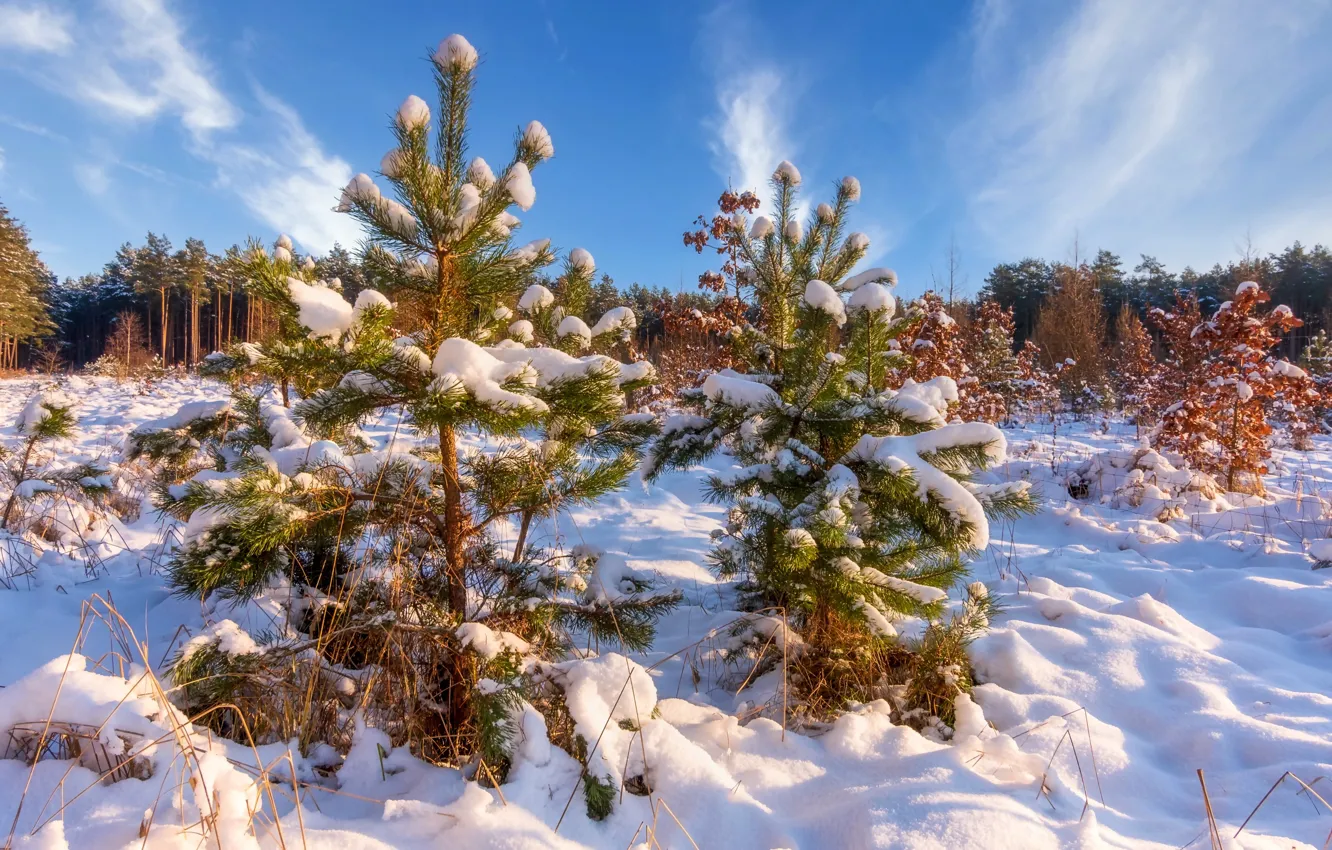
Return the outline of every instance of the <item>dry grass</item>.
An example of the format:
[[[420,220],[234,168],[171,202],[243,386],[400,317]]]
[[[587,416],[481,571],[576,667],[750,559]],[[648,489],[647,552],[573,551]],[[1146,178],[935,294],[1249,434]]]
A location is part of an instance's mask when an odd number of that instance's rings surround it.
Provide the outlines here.
[[[44,719],[21,722],[3,732],[8,738],[6,756],[25,760],[31,766],[10,827],[0,848],[13,850],[22,813],[32,810],[39,802],[28,798],[38,763],[54,759],[69,761],[66,771],[32,817],[31,836],[66,813],[72,805],[98,784],[133,779],[147,781],[153,768],[141,751],[145,748],[164,745],[172,748],[172,755],[160,779],[157,797],[141,823],[140,834],[145,844],[162,800],[174,797],[182,806],[187,788],[201,814],[197,822],[180,824],[181,833],[198,836],[201,847],[225,847],[218,825],[222,800],[216,789],[210,789],[199,758],[211,749],[211,742],[193,726],[205,717],[182,718],[172,709],[168,690],[153,673],[146,645],[138,640],[130,626],[110,602],[95,594],[83,604],[78,632],[52,702]],[[123,678],[132,670],[137,671],[121,700],[100,725],[61,723],[53,718],[74,654],[87,654],[90,642],[97,635],[105,636],[110,648],[92,662],[92,669]],[[111,717],[128,698],[146,694],[158,703],[157,723],[169,727],[156,739],[147,742],[127,733],[112,730],[122,741],[137,748],[129,755],[111,753],[101,742]],[[256,833],[266,829],[281,849],[289,847],[280,820],[277,796],[285,796],[284,779],[274,774],[275,764],[264,765],[251,742],[254,764],[243,766],[254,775],[258,806],[247,812],[248,829]],[[73,770],[80,765],[96,773],[96,779],[82,787],[68,787]],[[299,795],[299,784],[293,783],[294,792]]]

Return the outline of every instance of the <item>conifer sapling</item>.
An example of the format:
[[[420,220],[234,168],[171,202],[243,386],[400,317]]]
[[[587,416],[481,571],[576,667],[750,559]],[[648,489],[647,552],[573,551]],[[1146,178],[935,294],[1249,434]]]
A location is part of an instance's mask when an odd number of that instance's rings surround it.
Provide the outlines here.
[[[988,515],[1012,516],[1032,507],[1026,484],[976,485],[968,477],[1004,457],[1004,436],[984,423],[944,424],[958,396],[955,380],[942,376],[889,389],[902,358],[899,340],[917,325],[916,316],[899,317],[890,289],[897,276],[881,267],[849,275],[869,244],[864,234],[846,232],[848,213],[861,188],[852,177],[840,182],[829,208],[802,226],[795,216],[799,171],[784,162],[772,176],[774,221],[752,223],[737,213],[730,226],[759,310],[759,321],[733,333],[738,358],[746,369],[714,372],[679,399],[689,412],[668,417],[646,467],[649,478],[702,461],[724,447],[733,452],[741,468],[709,478],[707,497],[732,507],[711,558],[722,577],[739,576],[746,605],[757,611],[781,611],[817,653],[832,658],[855,647],[897,645],[898,626],[905,617],[941,618],[950,588],[965,572],[963,558],[988,545]],[[874,688],[866,683],[855,695],[866,699]],[[770,628],[770,619],[757,618],[757,628]],[[880,670],[863,681],[879,680]]]

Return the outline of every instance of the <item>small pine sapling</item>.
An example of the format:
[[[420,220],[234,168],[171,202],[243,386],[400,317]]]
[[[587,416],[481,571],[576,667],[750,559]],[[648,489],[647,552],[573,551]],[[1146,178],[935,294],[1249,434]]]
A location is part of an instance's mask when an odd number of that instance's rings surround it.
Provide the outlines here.
[[[1310,404],[1309,415],[1313,425],[1320,431],[1327,431],[1329,427],[1329,418],[1332,414],[1332,341],[1324,330],[1320,329],[1306,346],[1297,363],[1307,373],[1318,396]]]
[[[893,370],[903,367],[900,339],[919,327],[919,315],[896,316],[892,271],[878,268],[847,275],[869,247],[867,236],[845,232],[848,212],[861,193],[859,182],[849,177],[837,184],[836,195],[805,224],[795,214],[800,172],[783,162],[772,176],[774,220],[735,215],[729,224],[757,302],[759,321],[733,333],[737,359],[747,371],[717,371],[679,397],[689,412],[668,417],[646,463],[648,479],[703,461],[725,445],[742,468],[710,477],[706,496],[731,508],[710,560],[721,577],[739,577],[743,604],[755,612],[783,614],[823,672],[854,669],[851,675],[815,676],[809,666],[798,683],[806,709],[816,714],[841,708],[843,699],[870,699],[885,671],[881,660],[904,650],[897,629],[905,617],[942,618],[950,588],[965,573],[964,558],[988,545],[988,515],[1011,516],[1033,509],[1027,484],[975,485],[968,477],[1004,457],[1003,433],[985,423],[944,424],[958,391],[952,377],[896,381]],[[756,617],[748,624],[773,636],[772,617]]]
[[[98,465],[89,463],[59,464],[49,450],[49,444],[72,437],[77,422],[74,413],[75,401],[57,389],[51,388],[37,392],[28,400],[15,421],[15,430],[20,439],[19,445],[11,450],[0,446],[0,466],[10,490],[0,520],[0,530],[12,529],[20,505],[43,494],[61,494],[96,500],[106,495],[111,491],[112,482],[108,470]]]
[[[653,382],[653,367],[597,353],[624,344],[636,320],[618,307],[590,323],[582,316],[595,263],[581,248],[569,253],[559,287],[564,300],[531,280],[556,258],[546,238],[516,247],[510,237],[536,196],[531,174],[555,149],[543,126],[534,121],[518,134],[509,163],[498,175],[479,157],[468,160],[466,129],[478,55],[465,38],[446,38],[433,58],[441,124],[433,132],[430,106],[412,95],[391,120],[395,144],[380,164],[387,191],[364,173],[351,179],[337,208],[363,223],[369,243],[363,255],[371,283],[350,305],[335,288],[292,272],[286,246],[253,255],[252,276],[279,308],[279,347],[231,352],[213,362],[240,386],[254,378],[289,383],[295,392],[281,403],[264,396],[225,441],[226,472],[205,471],[164,493],[162,506],[186,520],[185,543],[172,564],[173,580],[181,593],[243,600],[261,593],[285,602],[289,624],[254,652],[214,652],[199,644],[176,660],[179,673],[248,684],[229,701],[266,712],[274,737],[325,734],[317,725],[354,699],[366,718],[425,757],[459,764],[478,757],[501,780],[516,742],[514,719],[552,700],[535,672],[585,635],[600,644],[642,649],[651,642],[655,621],[678,602],[677,594],[652,592],[653,577],[632,570],[611,552],[545,549],[532,538],[539,521],[623,487],[657,428],[655,417],[627,412],[626,395]],[[355,437],[361,423],[396,420],[406,442],[375,450]],[[309,711],[282,712],[284,694],[299,684],[316,694]],[[258,656],[272,661],[264,676],[226,676],[227,665],[252,666]],[[182,687],[193,710],[215,705],[221,694]],[[418,325],[411,334],[396,335],[399,321]]]
[[[1030,416],[1039,415],[1052,415],[1058,411],[1060,403],[1059,391],[1053,375],[1045,367],[1045,358],[1043,353],[1032,339],[1026,339],[1017,355],[1020,374],[1021,399],[1016,408],[1017,412]]]
[[[963,420],[976,420],[998,423],[1020,408],[1024,394],[1022,367],[1013,350],[1014,323],[1011,309],[1005,309],[995,301],[987,300],[980,304],[967,332],[964,347],[970,384],[958,388],[963,398],[958,414]]]
[[[1153,353],[1153,339],[1130,304],[1125,304],[1116,318],[1116,341],[1111,367],[1111,373],[1120,402],[1131,421],[1141,428],[1154,423],[1156,415],[1153,405],[1157,400],[1155,388],[1159,368]]]

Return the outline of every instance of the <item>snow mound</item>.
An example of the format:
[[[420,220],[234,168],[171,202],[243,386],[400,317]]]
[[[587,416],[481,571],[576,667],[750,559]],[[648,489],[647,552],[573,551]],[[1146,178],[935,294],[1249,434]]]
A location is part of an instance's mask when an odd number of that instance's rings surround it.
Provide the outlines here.
[[[33,394],[26,402],[15,420],[15,428],[20,433],[29,433],[50,417],[52,408],[73,408],[76,404],[75,400],[57,388],[50,387]]]
[[[550,307],[554,302],[554,295],[546,286],[539,284],[531,284],[519,299],[518,305],[519,309],[529,313]]]
[[[517,162],[512,165],[505,178],[505,186],[515,204],[524,211],[530,210],[536,200],[536,192],[528,166],[522,162]]]
[[[1151,448],[1111,450],[1088,457],[1067,475],[1065,482],[1069,495],[1077,499],[1097,502],[1121,510],[1132,510],[1162,522],[1183,519],[1192,514],[1226,511],[1233,508],[1222,494],[1222,489],[1210,475],[1187,467],[1177,455],[1171,459]]]
[[[478,54],[476,50],[465,37],[459,34],[452,34],[442,40],[434,55],[434,61],[443,69],[467,71],[474,68],[478,60]]]
[[[415,95],[409,95],[400,106],[397,115],[397,121],[404,128],[408,130],[415,130],[426,126],[430,119],[430,110],[427,104],[422,99]]]
[[[792,186],[798,186],[801,182],[801,175],[798,169],[790,161],[784,160],[777,166],[771,178],[776,182],[781,183],[787,183]]]

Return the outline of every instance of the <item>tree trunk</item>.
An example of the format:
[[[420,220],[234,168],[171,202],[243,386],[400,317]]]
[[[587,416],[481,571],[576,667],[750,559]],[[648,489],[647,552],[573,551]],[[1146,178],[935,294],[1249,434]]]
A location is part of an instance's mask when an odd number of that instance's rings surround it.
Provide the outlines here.
[[[532,518],[532,513],[529,511],[523,511],[518,537],[515,546],[512,562],[517,563],[521,559],[530,525]]]
[[[445,492],[444,545],[450,610],[455,614],[458,624],[466,620],[466,575],[464,562],[466,519],[462,501],[457,456],[456,435],[450,426],[440,428],[441,470],[443,475]],[[451,661],[449,700],[451,718],[455,733],[460,733],[470,722],[472,711],[472,670],[464,654],[456,653]]]
[[[5,507],[3,517],[0,521],[0,529],[7,529],[11,520],[14,507],[16,503],[18,488],[26,478],[26,474],[30,460],[32,450],[36,440],[29,437],[20,466],[14,489],[10,494]]]
[[[160,288],[161,320],[160,334],[161,338],[161,356],[163,368],[167,365],[168,356],[167,351],[167,300],[166,287]]]
[[[201,308],[198,288],[191,288],[191,325],[190,348],[190,367],[197,367],[199,359],[199,352],[201,345],[201,330],[200,326]]]

